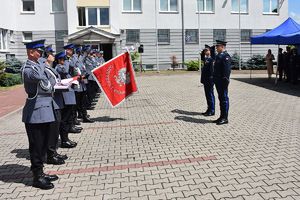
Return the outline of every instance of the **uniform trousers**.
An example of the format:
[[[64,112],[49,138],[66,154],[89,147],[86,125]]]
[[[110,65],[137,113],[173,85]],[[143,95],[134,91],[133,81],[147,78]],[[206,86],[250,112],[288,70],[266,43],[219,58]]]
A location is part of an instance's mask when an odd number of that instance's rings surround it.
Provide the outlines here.
[[[75,109],[73,108],[76,106],[72,105],[65,105],[65,106],[61,111],[61,120],[60,133],[61,141],[64,142],[68,140],[69,140],[68,135],[70,129],[73,125],[74,116],[73,114]]]
[[[48,143],[47,157],[51,157],[55,156],[58,145],[58,140],[60,131],[61,117],[61,110],[59,109],[55,110],[54,110],[56,118],[56,121],[52,123],[51,122],[50,129],[50,133]]]
[[[208,112],[215,113],[215,103],[214,88],[214,84],[212,83],[204,83],[204,88],[207,104],[208,108],[207,109]]]
[[[223,79],[217,78],[218,79],[214,79],[214,83],[215,83],[218,95],[219,102],[220,104],[221,118],[228,119],[229,105],[228,88],[228,84],[225,85]]]
[[[49,122],[51,123],[43,123],[35,124],[25,123],[25,127],[27,134],[29,142],[29,149],[31,165],[31,169],[34,173],[38,173],[43,171],[43,163],[46,156],[46,154],[48,146],[49,135],[51,134],[51,128],[50,128],[53,123],[54,122]]]
[[[78,112],[82,117],[86,117],[87,115],[87,108],[88,104],[87,93],[86,91],[81,91],[83,92],[75,92],[76,97],[77,109]]]

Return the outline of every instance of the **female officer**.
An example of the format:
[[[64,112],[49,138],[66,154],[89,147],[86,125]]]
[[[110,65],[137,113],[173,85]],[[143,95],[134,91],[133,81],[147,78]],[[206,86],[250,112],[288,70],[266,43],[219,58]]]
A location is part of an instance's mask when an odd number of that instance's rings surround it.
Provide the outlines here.
[[[203,51],[203,53],[205,56],[203,62],[204,60],[204,65],[202,69],[201,78],[201,83],[203,83],[204,87],[205,94],[207,103],[207,108],[206,112],[202,113],[205,116],[213,116],[215,113],[215,101],[214,92],[213,71],[213,67],[214,59],[211,55],[211,49],[214,49],[214,47],[210,47],[206,45],[206,47]]]

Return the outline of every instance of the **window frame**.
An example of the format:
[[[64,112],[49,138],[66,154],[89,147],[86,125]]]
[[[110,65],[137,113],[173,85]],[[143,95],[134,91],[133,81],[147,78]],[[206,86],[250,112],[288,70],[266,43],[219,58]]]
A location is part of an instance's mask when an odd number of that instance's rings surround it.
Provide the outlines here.
[[[0,29],[0,52],[8,52],[9,49],[8,44],[8,34],[9,30],[5,29]],[[5,38],[6,38],[4,41],[3,36],[3,32],[6,31]],[[4,46],[4,44],[5,43],[6,48],[2,47]],[[3,43],[2,44],[2,41],[5,42]]]
[[[24,11],[24,3],[23,5],[24,1],[29,1],[27,0],[21,0],[21,14],[35,14],[35,10],[37,10],[35,8],[36,4],[35,0],[29,0],[34,2],[34,7],[33,5],[34,10],[32,11]]]
[[[204,8],[206,8],[202,11],[200,11],[198,4],[198,0],[196,0],[196,7],[197,5],[196,12],[197,14],[201,13],[210,14],[214,14],[215,12],[215,0],[212,0],[213,4],[212,7],[212,11],[207,11],[207,5],[206,7],[207,3],[206,1],[208,0],[203,0],[204,2]]]
[[[77,7],[77,14],[78,12],[78,8],[84,8],[85,12],[85,24],[87,25],[83,26],[80,26],[79,23],[79,15],[78,18],[78,27],[87,27],[92,26],[106,28],[110,27],[111,23],[111,15],[110,17],[111,13],[110,8],[111,7],[105,6],[101,7]],[[100,22],[101,22],[100,17],[100,9],[102,8],[106,8],[108,9],[108,13],[109,23],[108,25],[101,25]],[[93,8],[97,9],[96,15],[97,17],[97,24],[95,25],[89,25],[89,21],[88,16],[89,18],[88,11],[89,8]]]
[[[126,29],[126,44],[133,44],[140,43],[140,29]],[[138,41],[128,41],[128,31],[138,31]]]
[[[241,10],[240,14],[249,14],[249,0],[245,0],[247,1],[247,11],[246,12]],[[234,0],[231,0],[231,14],[239,14],[239,11],[233,11],[233,6],[232,1]],[[238,1],[240,0],[236,0]]]
[[[263,4],[263,15],[279,15],[279,0],[277,0],[277,12],[275,13],[276,12],[272,12],[271,8],[272,10],[272,0],[269,0],[269,12],[264,12],[264,1]]]
[[[160,2],[163,0],[159,0],[159,9],[159,13],[168,13],[168,14],[172,13],[176,14],[179,13],[179,4],[178,0],[176,0],[177,4],[177,11],[171,11],[170,8],[171,6],[170,1],[172,0],[165,0],[168,1],[168,10],[166,11],[162,11],[161,8],[161,3]]]
[[[226,41],[227,34],[227,30],[225,29],[213,29],[213,41],[219,40],[223,40]],[[216,38],[215,35],[216,30],[217,31],[224,31],[225,33],[225,37],[223,38]]]
[[[65,13],[66,11],[66,9],[65,0],[60,0],[63,1],[63,11],[53,11],[53,0],[50,0],[50,9],[51,9],[50,13],[52,14],[61,13]]]
[[[22,42],[26,43],[27,42],[32,42],[33,40],[33,32],[31,31],[23,31],[22,34]],[[27,33],[31,33],[31,40],[27,40],[25,39],[25,35],[24,34]]]
[[[185,29],[185,44],[199,44],[199,29]],[[195,31],[196,33],[196,41],[187,41],[187,32],[189,31]]]
[[[122,13],[142,13],[143,7],[143,2],[144,1],[140,0],[141,4],[141,9],[140,10],[136,10],[132,9],[134,8],[133,1],[135,0],[130,0],[131,2],[131,10],[124,10],[124,0],[122,0]]]
[[[240,42],[243,43],[250,43],[251,42],[251,38],[253,34],[253,30],[251,29],[241,29],[240,34]],[[242,36],[242,32],[245,31],[249,31],[250,33],[249,37],[247,41],[245,40],[243,40]]]
[[[157,29],[157,41],[159,45],[169,45],[171,41],[171,36],[170,29]],[[159,41],[159,34],[160,36],[159,31],[161,31],[162,30],[167,30],[168,32],[168,41]]]

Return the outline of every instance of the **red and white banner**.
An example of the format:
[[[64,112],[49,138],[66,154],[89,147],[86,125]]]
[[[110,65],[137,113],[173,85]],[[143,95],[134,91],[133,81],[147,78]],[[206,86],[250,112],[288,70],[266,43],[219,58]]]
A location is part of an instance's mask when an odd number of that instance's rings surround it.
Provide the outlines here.
[[[114,58],[100,66],[96,68],[92,71],[94,77],[102,91],[110,103],[112,107],[118,106],[121,103],[129,96],[137,91],[137,87],[133,68],[130,57],[130,53],[126,52]]]

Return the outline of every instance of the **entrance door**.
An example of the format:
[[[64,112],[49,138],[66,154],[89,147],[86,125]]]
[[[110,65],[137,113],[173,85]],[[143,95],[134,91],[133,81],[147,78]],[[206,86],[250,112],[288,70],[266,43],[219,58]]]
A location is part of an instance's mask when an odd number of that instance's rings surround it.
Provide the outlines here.
[[[103,58],[104,56],[105,61],[107,61],[111,59],[112,59],[113,55],[112,48],[112,44],[100,44],[100,51],[101,49],[104,53]]]

